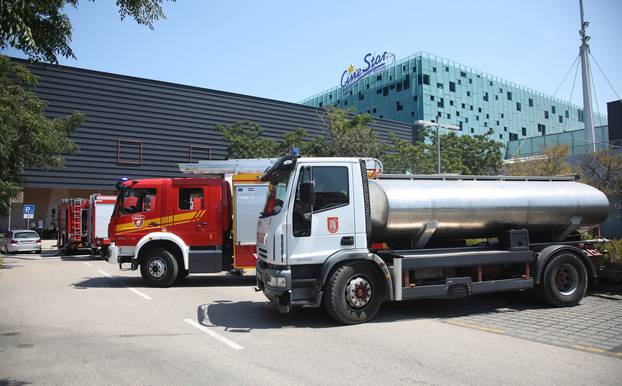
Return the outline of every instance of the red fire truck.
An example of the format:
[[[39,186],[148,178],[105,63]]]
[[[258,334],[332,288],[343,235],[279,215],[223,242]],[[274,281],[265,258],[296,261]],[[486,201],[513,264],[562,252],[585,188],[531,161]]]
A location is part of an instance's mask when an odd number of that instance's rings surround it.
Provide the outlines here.
[[[62,249],[69,250],[75,250],[81,247],[84,247],[88,230],[87,231],[89,200],[81,198],[67,198],[60,200],[57,211],[58,215],[57,220],[57,227],[58,231],[57,242],[57,246]]]
[[[108,225],[113,212],[117,197],[109,195],[103,195],[98,193],[90,196],[88,201],[89,205],[88,210],[87,231],[86,246],[90,248],[93,256],[98,255],[105,256],[105,252],[110,242],[108,235]]]
[[[108,234],[111,241],[108,251],[108,261],[123,268],[123,264],[130,264],[130,269],[135,270],[139,268],[144,281],[150,286],[167,287],[191,273],[211,273],[234,270],[255,269],[256,222],[267,198],[268,185],[258,180],[262,173],[277,160],[271,159],[252,160],[203,161],[193,164],[180,164],[181,172],[200,176],[119,181],[117,185],[117,203],[109,223]]]

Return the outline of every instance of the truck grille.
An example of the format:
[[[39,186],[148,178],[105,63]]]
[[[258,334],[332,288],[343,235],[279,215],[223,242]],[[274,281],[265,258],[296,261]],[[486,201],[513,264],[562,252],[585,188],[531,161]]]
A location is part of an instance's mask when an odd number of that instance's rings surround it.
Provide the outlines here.
[[[260,248],[258,248],[258,253],[261,258],[267,259],[267,250]]]

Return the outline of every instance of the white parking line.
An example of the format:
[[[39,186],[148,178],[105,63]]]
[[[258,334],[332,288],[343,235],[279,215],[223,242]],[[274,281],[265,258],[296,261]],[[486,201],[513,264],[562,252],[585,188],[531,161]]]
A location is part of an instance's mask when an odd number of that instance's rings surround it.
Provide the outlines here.
[[[91,264],[87,262],[84,262],[85,265],[90,266],[91,266]]]
[[[218,340],[224,343],[230,347],[235,350],[242,350],[243,347],[227,338],[219,334],[191,319],[184,319],[184,321],[196,328]]]
[[[152,300],[152,298],[151,297],[136,289],[132,287],[125,287],[129,290],[133,292],[138,295],[147,300]],[[113,276],[106,272],[102,270],[98,270],[99,272],[109,278],[112,278]]]
[[[99,272],[109,278],[112,278],[112,276],[108,273],[102,270],[98,270]]]
[[[127,287],[127,289],[133,292],[147,300],[152,300],[152,298],[151,297],[136,289],[131,287]]]

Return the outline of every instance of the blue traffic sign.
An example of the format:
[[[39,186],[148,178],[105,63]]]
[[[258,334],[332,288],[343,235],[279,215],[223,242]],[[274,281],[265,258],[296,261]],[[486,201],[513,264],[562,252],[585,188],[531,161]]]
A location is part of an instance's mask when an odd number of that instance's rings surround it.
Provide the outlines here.
[[[35,205],[33,204],[26,204],[24,205],[23,206],[23,211],[24,219],[32,219],[34,218],[35,210]]]

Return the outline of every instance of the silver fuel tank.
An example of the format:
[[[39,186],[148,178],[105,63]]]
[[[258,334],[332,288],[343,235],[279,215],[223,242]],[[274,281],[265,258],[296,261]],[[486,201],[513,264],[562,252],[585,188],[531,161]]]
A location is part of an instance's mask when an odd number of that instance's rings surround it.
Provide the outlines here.
[[[609,210],[609,202],[604,193],[588,185],[568,180],[539,178],[487,177],[410,177],[394,179],[376,179],[369,182],[372,228],[371,239],[375,241],[402,239],[419,239],[425,234],[429,235],[428,239],[457,239],[495,237],[510,229],[528,229],[532,239],[549,240],[554,241],[565,238],[569,232],[581,226],[597,226],[607,218]]]

